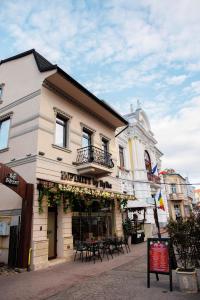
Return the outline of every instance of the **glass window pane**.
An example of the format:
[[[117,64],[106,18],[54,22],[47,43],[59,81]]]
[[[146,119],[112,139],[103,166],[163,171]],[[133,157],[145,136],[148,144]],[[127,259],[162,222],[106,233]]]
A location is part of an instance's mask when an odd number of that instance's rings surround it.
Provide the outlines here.
[[[61,147],[66,147],[67,145],[67,120],[64,119],[64,118],[57,116],[56,119],[56,127],[55,140],[55,144]]]
[[[82,136],[82,147],[89,147],[91,144],[91,134],[89,132],[85,131],[83,131]]]
[[[103,151],[108,152],[108,141],[104,139],[102,139],[102,150],[105,150]]]
[[[121,147],[119,147],[119,153],[120,163],[120,167],[124,167],[124,157],[123,148]]]
[[[60,126],[62,125],[56,123],[56,141],[55,139],[56,145],[63,147],[63,140],[64,136],[63,132],[64,134],[63,130],[63,126]]]
[[[9,129],[10,127],[10,119],[9,119],[2,121],[0,124],[0,149],[2,149],[7,148],[8,144]]]

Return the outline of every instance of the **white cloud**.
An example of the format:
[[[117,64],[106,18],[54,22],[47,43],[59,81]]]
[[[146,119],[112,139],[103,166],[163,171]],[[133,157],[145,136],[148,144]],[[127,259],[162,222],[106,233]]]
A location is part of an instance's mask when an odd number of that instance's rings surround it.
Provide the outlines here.
[[[170,85],[179,85],[181,84],[186,80],[187,76],[185,75],[178,75],[180,76],[175,76],[169,77],[166,79],[166,83]]]
[[[184,92],[190,94],[188,93],[193,94],[200,94],[200,81],[193,81],[190,85],[184,88]]]
[[[192,180],[200,180],[197,176],[199,173],[200,158],[199,154],[200,150],[200,120],[199,116],[200,106],[200,96],[192,99],[177,113],[172,116],[167,116],[157,119],[153,119],[152,115],[152,126],[155,136],[159,143],[159,147],[164,154],[163,161],[163,167],[173,168],[185,176],[189,174]]]

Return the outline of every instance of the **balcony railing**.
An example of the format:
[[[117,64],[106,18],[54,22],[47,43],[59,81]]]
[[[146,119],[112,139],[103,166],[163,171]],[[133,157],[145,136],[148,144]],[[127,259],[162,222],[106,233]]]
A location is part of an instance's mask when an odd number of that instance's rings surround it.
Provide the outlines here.
[[[94,146],[90,146],[88,147],[84,147],[77,150],[78,154],[77,155],[76,164],[79,165],[80,165],[88,163],[96,163],[102,166],[109,168],[113,168],[114,166],[114,164],[111,158],[111,154],[108,152],[106,152],[103,150]]]
[[[150,173],[147,173],[147,175],[148,181],[152,182],[156,184],[160,184],[160,177]]]
[[[169,200],[177,200],[181,201],[184,200],[184,194],[182,193],[170,193],[169,196]]]

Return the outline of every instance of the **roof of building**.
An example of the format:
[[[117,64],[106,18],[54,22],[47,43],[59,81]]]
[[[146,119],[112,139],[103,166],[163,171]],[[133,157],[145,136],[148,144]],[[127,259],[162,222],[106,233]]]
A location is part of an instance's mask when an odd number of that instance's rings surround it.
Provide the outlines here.
[[[93,94],[83,86],[77,81],[74,79],[58,66],[55,64],[53,64],[46,59],[41,55],[34,49],[30,49],[32,50],[29,50],[19,54],[0,61],[0,65],[7,62],[21,58],[28,55],[33,54],[38,68],[40,72],[44,72],[52,70],[57,70],[57,72],[67,80],[69,81],[80,90],[84,93],[90,97],[96,102],[107,110],[116,117],[122,122],[126,125],[128,125],[128,121],[124,118],[117,112],[104,101],[100,99]]]
[[[43,72],[55,69],[57,68],[57,65],[54,65],[47,60],[34,49],[32,49],[14,56],[8,58],[0,61],[0,65],[1,64],[14,60],[21,58],[30,54],[33,54],[37,64],[38,68],[40,72]]]

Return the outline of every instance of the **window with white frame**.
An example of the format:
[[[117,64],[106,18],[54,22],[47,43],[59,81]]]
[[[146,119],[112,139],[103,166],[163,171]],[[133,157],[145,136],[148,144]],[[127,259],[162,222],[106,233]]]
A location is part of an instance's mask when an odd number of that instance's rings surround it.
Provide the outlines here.
[[[5,149],[8,147],[9,130],[10,128],[10,117],[0,120],[0,150]]]

